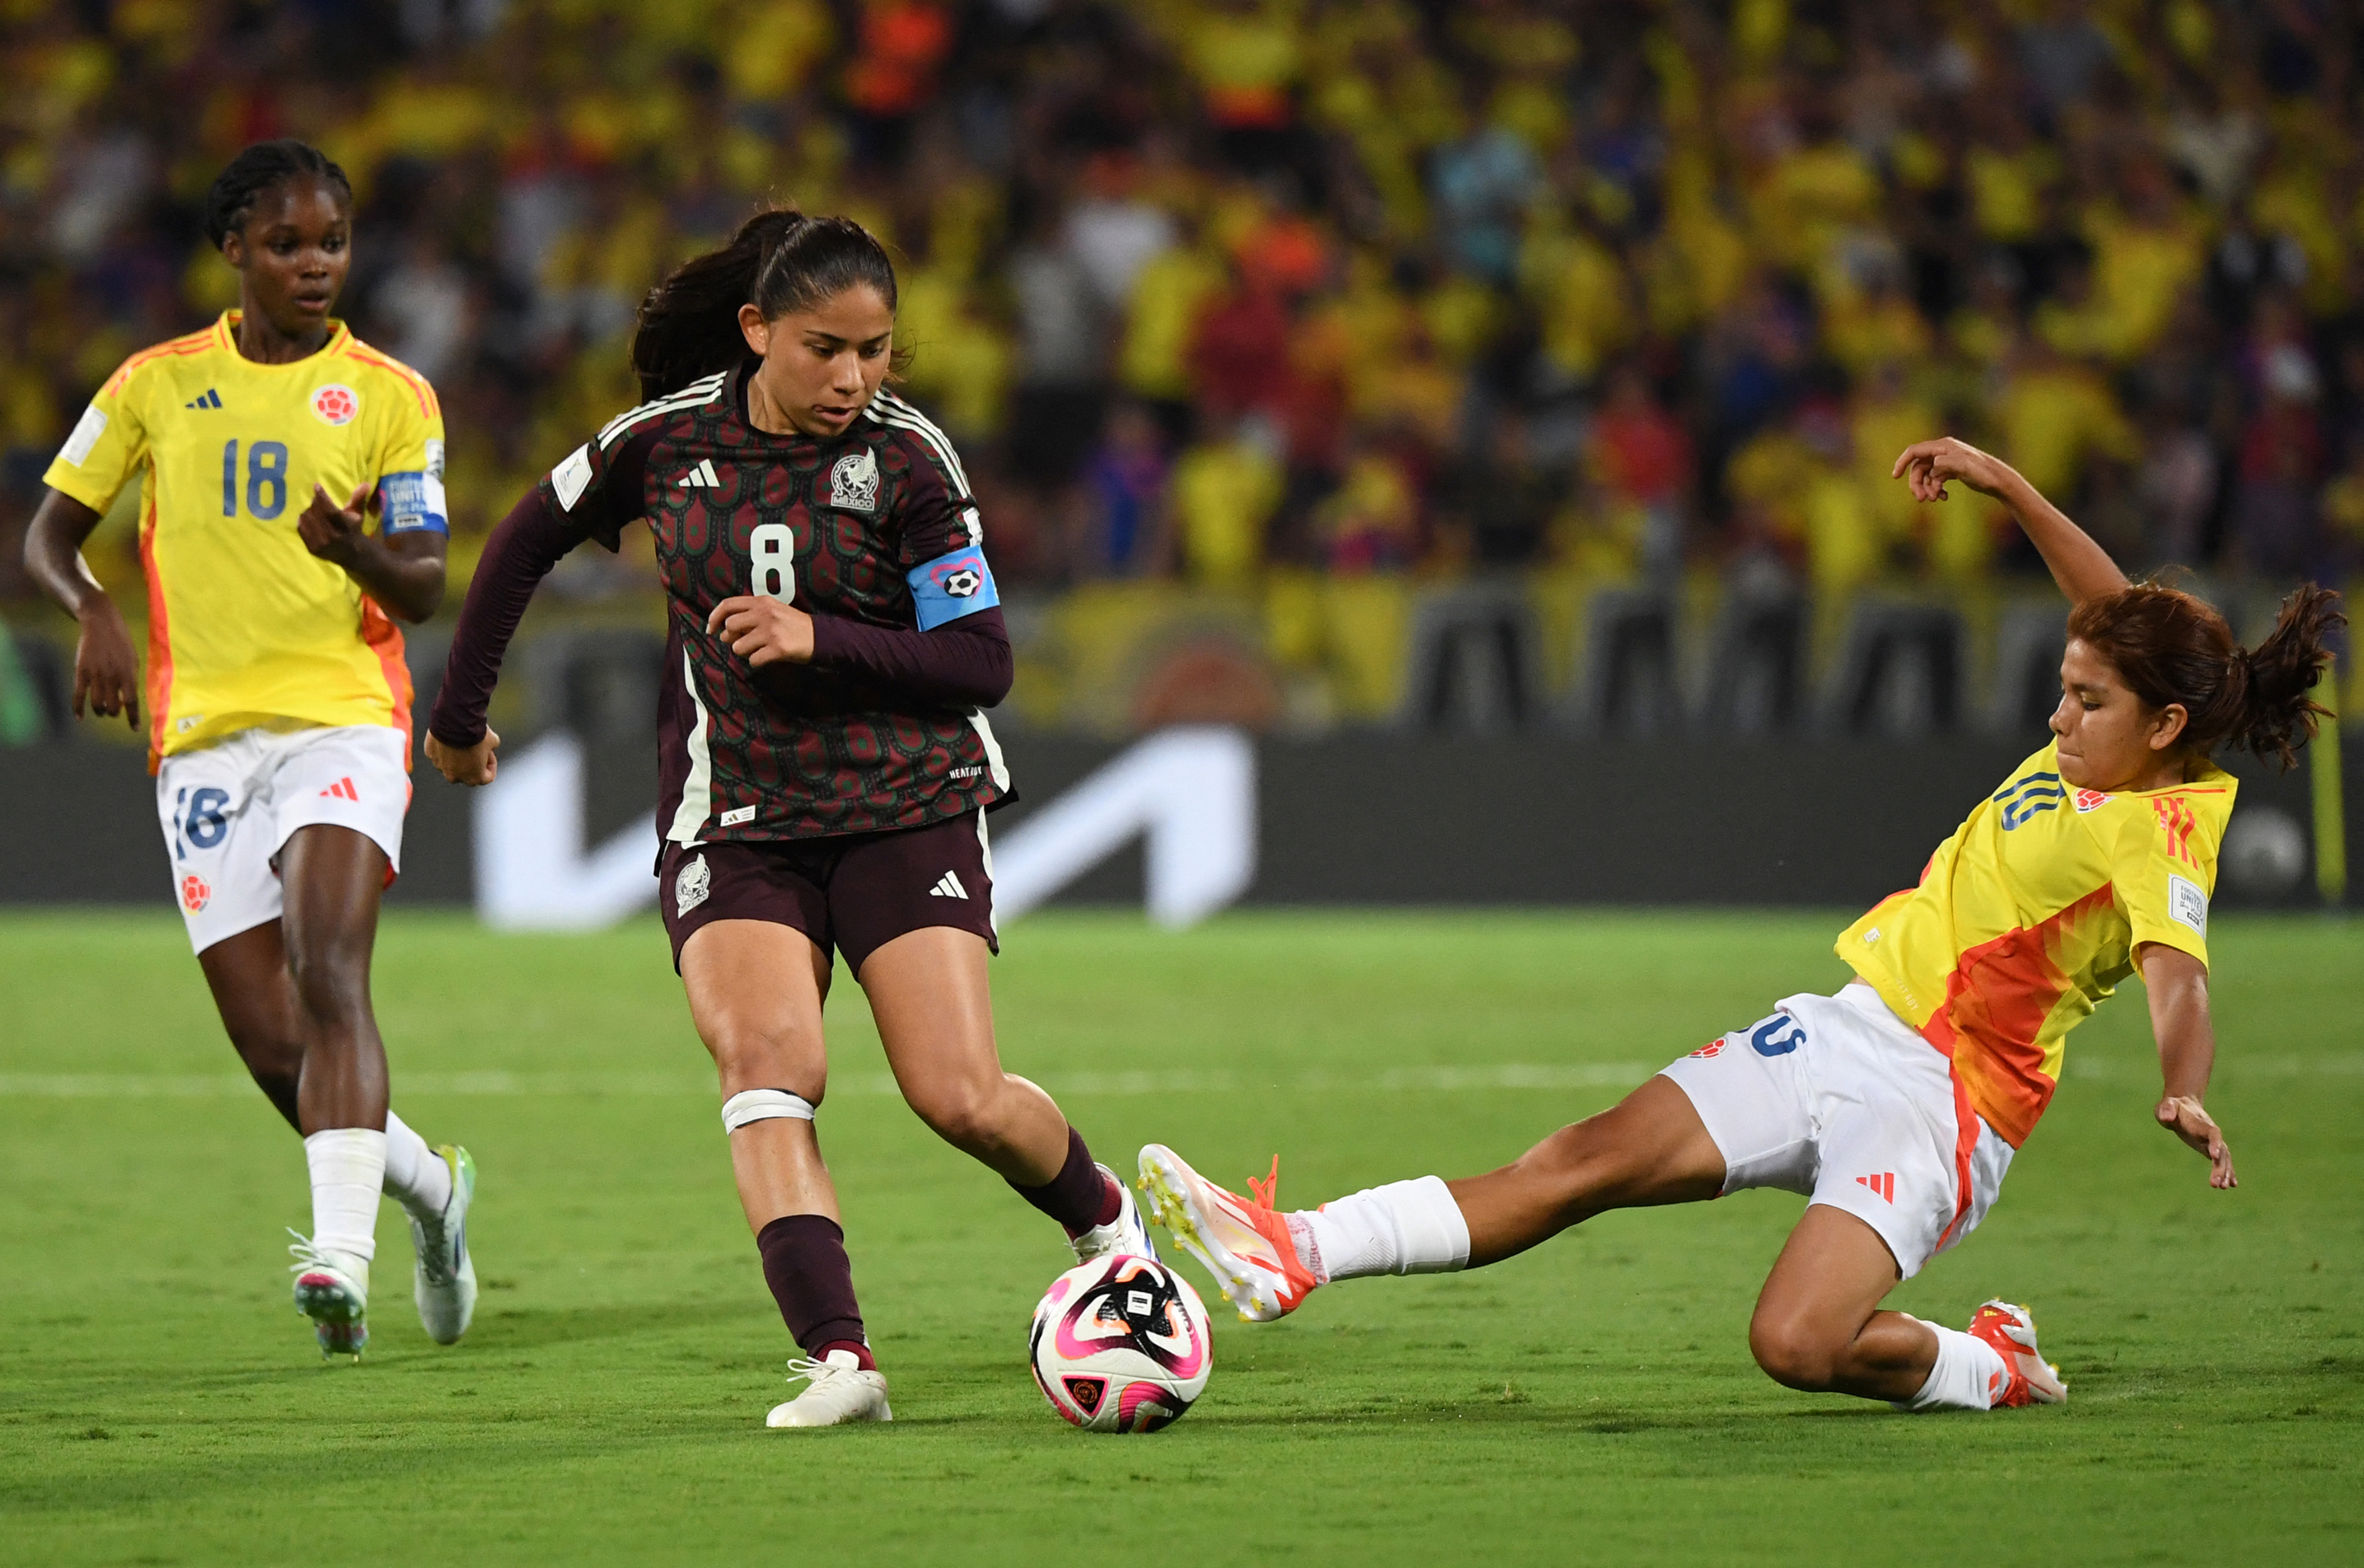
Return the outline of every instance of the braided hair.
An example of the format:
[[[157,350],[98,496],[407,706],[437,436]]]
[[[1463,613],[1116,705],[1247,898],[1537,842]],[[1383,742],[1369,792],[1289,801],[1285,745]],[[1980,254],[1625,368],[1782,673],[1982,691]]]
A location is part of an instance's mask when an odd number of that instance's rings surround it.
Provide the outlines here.
[[[296,139],[281,139],[251,144],[230,161],[209,188],[204,205],[204,228],[209,241],[218,250],[243,225],[260,195],[288,179],[311,175],[325,180],[338,191],[348,208],[352,201],[352,190],[343,169],[317,149]]]

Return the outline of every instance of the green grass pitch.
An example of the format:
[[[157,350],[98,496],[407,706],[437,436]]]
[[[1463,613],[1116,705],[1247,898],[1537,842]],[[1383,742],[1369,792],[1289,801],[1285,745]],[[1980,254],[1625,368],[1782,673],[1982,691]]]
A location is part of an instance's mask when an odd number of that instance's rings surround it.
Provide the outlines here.
[[[2157,1084],[2138,985],[2071,1041],[2069,1077],[1984,1228],[1893,1298],[1910,1311],[1959,1324],[1990,1294],[2030,1301],[2073,1392],[2063,1408],[1927,1418],[1775,1387],[1750,1364],[1744,1329],[1756,1290],[1800,1204],[1784,1194],[1611,1217],[1483,1273],[1342,1285],[1277,1326],[1219,1322],[1212,1383],[1188,1420],[1148,1439],[1078,1435],[1048,1411],[1022,1368],[1029,1310],[1066,1254],[1049,1227],[987,1174],[937,1143],[890,1093],[860,993],[842,977],[830,1008],[835,1076],[820,1129],[842,1190],[858,1284],[899,1418],[891,1427],[808,1435],[763,1429],[789,1350],[735,1204],[709,1076],[652,920],[594,938],[496,938],[457,917],[389,917],[376,978],[399,1110],[431,1139],[466,1141],[484,1172],[472,1237],[486,1291],[463,1346],[432,1347],[408,1305],[408,1238],[391,1205],[382,1219],[370,1358],[326,1368],[287,1302],[282,1227],[308,1221],[298,1145],[235,1073],[175,919],[46,913],[0,918],[0,1551],[8,1563],[1045,1562],[1053,1552],[1183,1563],[2364,1561],[2364,929],[2303,918],[2225,917],[2215,941],[2222,1058],[2212,1104],[2232,1137],[2244,1185],[2213,1195],[2202,1162],[2148,1123]],[[1280,1151],[1283,1196],[1303,1203],[1386,1178],[1486,1169],[1788,992],[1836,985],[1835,915],[1320,914],[1240,915],[1173,937],[1121,915],[1051,914],[1014,928],[994,974],[1006,1062],[1045,1083],[1111,1164],[1154,1137],[1234,1182]]]

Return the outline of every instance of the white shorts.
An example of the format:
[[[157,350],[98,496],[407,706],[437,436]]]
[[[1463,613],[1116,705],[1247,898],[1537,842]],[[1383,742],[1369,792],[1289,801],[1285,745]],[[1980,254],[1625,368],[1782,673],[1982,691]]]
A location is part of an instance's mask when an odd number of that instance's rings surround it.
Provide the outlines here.
[[[1979,1225],[1996,1195],[2014,1151],[1971,1109],[1946,1057],[1900,1019],[1868,984],[1856,981],[1833,996],[1801,995],[1780,1000],[1775,1016],[1710,1043],[1664,1071],[1689,1097],[1727,1163],[1723,1193],[1767,1186],[1796,1192],[1861,1218],[1883,1238],[1906,1280]]]
[[[355,726],[280,731],[240,730],[213,745],[163,758],[157,780],[158,811],[171,860],[174,891],[195,951],[282,917],[284,903],[276,866],[279,851],[298,828],[323,824],[349,828],[368,837],[386,853],[390,874],[399,870],[402,828],[410,795],[407,733],[388,726]]]

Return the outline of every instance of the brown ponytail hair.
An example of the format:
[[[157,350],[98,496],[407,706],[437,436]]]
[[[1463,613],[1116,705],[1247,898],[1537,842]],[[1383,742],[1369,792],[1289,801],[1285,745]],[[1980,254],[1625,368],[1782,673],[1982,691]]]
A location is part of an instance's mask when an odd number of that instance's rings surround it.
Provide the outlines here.
[[[882,244],[855,220],[842,217],[808,217],[791,207],[761,211],[743,222],[724,247],[682,263],[651,290],[641,306],[630,356],[644,400],[654,401],[704,376],[736,367],[750,352],[737,317],[742,305],[756,304],[766,320],[820,305],[850,287],[864,283],[875,288],[891,312],[897,306],[898,292],[892,262]]]
[[[2084,641],[2111,664],[2141,700],[2154,709],[2180,703],[2190,716],[2178,749],[2203,758],[2226,742],[2287,770],[2294,765],[2296,750],[2314,736],[2316,717],[2329,711],[2308,697],[2333,656],[2327,639],[2345,622],[2337,594],[2309,584],[2285,598],[2271,633],[2253,651],[2239,648],[2223,614],[2191,592],[2147,581],[2087,600],[2076,606],[2067,625],[2069,637]]]

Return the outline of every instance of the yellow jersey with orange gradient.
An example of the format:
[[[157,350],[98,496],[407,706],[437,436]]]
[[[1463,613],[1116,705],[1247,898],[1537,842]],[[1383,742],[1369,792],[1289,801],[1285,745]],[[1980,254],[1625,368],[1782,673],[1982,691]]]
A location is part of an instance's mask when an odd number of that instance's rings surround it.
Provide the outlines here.
[[[1970,1106],[2013,1148],[2023,1143],[2057,1087],[2068,1034],[2132,971],[2136,947],[2162,943],[2207,962],[2206,926],[2220,846],[2237,782],[2210,763],[2195,781],[2149,792],[2102,793],[2075,788],[2061,779],[2057,742],[2027,759],[1930,859],[1918,886],[1886,898],[1840,935],[1834,949],[1898,1015],[1947,1056]]]
[[[340,321],[321,350],[290,364],[258,364],[237,351],[235,309],[204,330],[133,354],[105,384],[44,476],[49,486],[102,513],[135,477],[143,484],[138,533],[151,617],[146,683],[151,771],[162,756],[206,745],[244,728],[385,725],[408,731],[411,692],[399,630],[343,569],[311,555],[296,528],[316,481],[340,505],[363,483],[374,487],[383,531],[448,530],[442,483],[443,430],[438,400],[424,377],[357,340]]]

